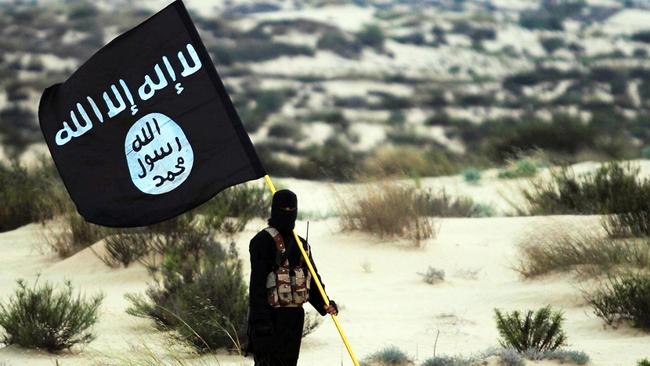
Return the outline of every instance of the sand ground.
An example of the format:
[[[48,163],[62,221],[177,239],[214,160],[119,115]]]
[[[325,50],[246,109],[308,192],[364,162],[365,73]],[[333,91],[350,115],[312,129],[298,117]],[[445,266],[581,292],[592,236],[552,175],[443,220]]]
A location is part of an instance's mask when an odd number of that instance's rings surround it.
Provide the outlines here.
[[[600,320],[593,315],[580,296],[581,285],[567,276],[552,276],[539,280],[524,282],[512,268],[517,258],[516,243],[527,230],[559,220],[585,226],[598,226],[599,217],[507,217],[476,219],[439,219],[439,235],[421,248],[407,247],[406,243],[382,242],[365,234],[340,232],[336,218],[310,222],[310,237],[314,256],[330,296],[341,305],[340,320],[358,356],[362,357],[388,345],[396,345],[421,362],[432,355],[436,334],[440,332],[437,347],[437,354],[467,354],[480,351],[497,344],[497,335],[492,310],[497,307],[509,310],[534,308],[549,304],[563,309],[567,317],[566,328],[571,348],[586,351],[591,357],[595,366],[633,365],[637,359],[650,355],[650,335],[630,328],[606,329]],[[108,269],[89,248],[63,261],[42,250],[42,226],[34,224],[0,235],[0,299],[12,293],[17,278],[33,279],[40,272],[42,280],[60,281],[68,278],[87,293],[102,291],[107,295],[101,311],[101,322],[96,326],[97,339],[83,349],[57,356],[11,347],[0,349],[0,361],[8,365],[53,365],[56,358],[62,365],[86,365],[111,357],[132,357],[133,350],[146,345],[155,350],[162,349],[164,341],[148,321],[129,316],[123,311],[128,304],[123,297],[125,293],[143,291],[148,279],[145,269],[137,265],[124,269]],[[346,365],[350,363],[332,321],[326,318],[322,325],[304,340],[300,365]],[[250,223],[237,241],[248,274],[248,240],[265,222],[257,220]],[[446,280],[433,286],[424,283],[418,273],[426,270],[429,266],[445,270]],[[235,356],[217,355],[220,365],[250,365],[252,360]],[[297,229],[303,233],[305,222],[298,222]],[[97,243],[94,250],[101,251],[101,243]]]
[[[590,285],[567,275],[554,275],[534,280],[523,280],[513,268],[518,262],[518,245],[527,232],[545,226],[572,225],[588,230],[599,230],[600,217],[594,216],[507,217],[513,213],[508,201],[518,201],[517,188],[527,181],[496,179],[496,171],[486,171],[480,184],[468,184],[459,176],[421,179],[424,188],[445,189],[449,194],[471,196],[476,202],[494,205],[495,213],[503,217],[437,219],[438,235],[417,249],[407,242],[385,241],[357,232],[341,232],[336,214],[337,199],[347,199],[352,192],[350,184],[331,184],[292,179],[276,179],[276,185],[293,189],[300,198],[299,210],[310,219],[309,241],[328,293],[341,307],[340,320],[359,359],[388,345],[396,345],[420,362],[433,355],[436,337],[439,331],[436,354],[468,355],[496,345],[498,336],[493,317],[494,307],[508,310],[537,308],[549,304],[564,310],[570,348],[585,351],[592,359],[592,365],[609,366],[634,366],[637,359],[650,356],[650,334],[624,326],[614,329],[604,326],[585,303],[580,292]],[[144,291],[149,280],[146,270],[137,264],[125,269],[108,268],[97,256],[104,249],[101,242],[63,261],[49,252],[45,244],[48,230],[38,223],[0,234],[0,299],[6,299],[13,291],[19,278],[33,280],[40,274],[40,281],[61,282],[67,278],[86,293],[103,292],[106,296],[101,311],[101,320],[95,328],[97,339],[82,349],[54,356],[13,347],[0,348],[0,366],[51,365],[58,359],[61,365],[89,365],[115,358],[130,359],[147,347],[160,354],[166,353],[168,340],[153,328],[151,322],[127,315],[124,294]],[[325,318],[323,324],[303,341],[300,365],[312,366],[349,365],[350,361],[332,321]],[[265,226],[265,221],[258,219],[249,223],[236,240],[246,277],[249,273],[248,242],[254,234]],[[433,285],[425,284],[419,274],[425,272],[429,266],[446,271],[445,282]],[[222,353],[206,362],[223,365],[252,365],[252,360]],[[579,173],[593,170],[598,164],[584,163],[573,167]],[[650,162],[637,161],[642,176],[650,175]],[[299,220],[295,228],[305,236],[306,220]]]

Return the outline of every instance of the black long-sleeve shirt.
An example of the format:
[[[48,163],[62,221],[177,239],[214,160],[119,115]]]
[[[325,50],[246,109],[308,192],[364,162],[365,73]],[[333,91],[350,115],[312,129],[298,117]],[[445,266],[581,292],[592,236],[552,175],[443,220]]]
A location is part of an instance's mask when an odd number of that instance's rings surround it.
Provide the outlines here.
[[[273,307],[268,304],[267,299],[266,281],[268,274],[276,268],[276,245],[270,234],[263,229],[251,239],[249,248],[251,265],[251,269],[249,295],[249,302],[250,310],[249,319],[252,323],[270,320]],[[293,233],[289,235],[283,235],[288,260],[291,268],[298,265],[302,256],[293,236]],[[324,301],[315,283],[313,277],[310,284],[309,301],[314,308],[322,315],[327,315],[324,306]],[[308,251],[310,260],[319,279],[321,278],[312,257],[311,251]],[[299,237],[303,244],[303,248],[307,251],[309,246],[305,238]],[[325,287],[321,280],[324,289]]]

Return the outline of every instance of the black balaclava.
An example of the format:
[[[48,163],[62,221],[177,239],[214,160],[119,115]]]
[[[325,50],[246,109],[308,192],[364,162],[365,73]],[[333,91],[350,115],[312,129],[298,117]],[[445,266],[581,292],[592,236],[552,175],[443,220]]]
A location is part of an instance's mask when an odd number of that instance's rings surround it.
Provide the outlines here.
[[[297,196],[290,190],[283,189],[276,192],[273,197],[271,212],[271,216],[268,222],[269,225],[275,228],[282,233],[286,234],[291,232],[295,225],[295,221],[297,217]],[[292,210],[286,210],[286,208],[290,208]]]

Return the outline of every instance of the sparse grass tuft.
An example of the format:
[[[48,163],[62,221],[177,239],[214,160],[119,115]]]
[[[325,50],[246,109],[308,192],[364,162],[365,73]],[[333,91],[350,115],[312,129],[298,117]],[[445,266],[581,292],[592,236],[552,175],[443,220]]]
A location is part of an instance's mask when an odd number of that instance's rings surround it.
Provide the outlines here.
[[[442,217],[480,217],[491,216],[492,212],[491,206],[487,205],[477,204],[469,197],[452,197],[444,190],[435,192],[430,189],[426,190],[418,190],[417,199],[418,210],[422,212],[427,216]]]
[[[544,351],[539,351],[534,349],[530,349],[524,352],[525,357],[531,360],[556,360],[563,364],[564,363],[570,363],[580,365],[584,365],[588,363],[590,359],[588,355],[582,351],[578,351],[563,349],[550,350]]]
[[[80,294],[74,295],[72,284],[68,282],[61,288],[57,289],[49,283],[38,284],[38,279],[31,288],[23,280],[19,280],[17,292],[5,303],[0,303],[0,327],[4,329],[3,344],[16,344],[23,347],[43,349],[49,352],[57,352],[68,349],[77,344],[84,344],[89,342],[94,338],[90,328],[98,321],[98,310],[104,295],[97,295],[88,299]]]
[[[425,273],[418,273],[422,278],[425,283],[430,284],[435,284],[440,282],[444,282],[445,278],[445,272],[446,271],[437,269],[431,266],[430,265]]]
[[[523,318],[519,311],[514,311],[511,313],[502,313],[499,309],[495,309],[495,317],[499,333],[501,337],[499,341],[503,348],[513,348],[520,352],[524,352],[531,349],[542,352],[555,350],[565,344],[567,337],[562,329],[563,317],[562,312],[553,310],[548,306],[535,311],[529,310]]]
[[[515,349],[511,348],[504,348],[496,352],[496,354],[499,358],[501,362],[504,366],[524,366],[525,363],[519,352]]]
[[[93,363],[94,366],[205,366],[220,365],[219,360],[216,355],[204,355],[198,358],[196,353],[190,350],[182,348],[178,350],[175,344],[167,344],[162,352],[159,350],[154,350],[148,345],[143,343],[142,345],[134,348],[128,357],[106,357],[97,362]]]
[[[313,312],[306,312],[304,322],[302,336],[303,338],[312,333],[321,325],[323,321],[321,315]]]
[[[511,348],[491,348],[487,350],[471,356],[463,356],[459,355],[455,356],[446,356],[448,355],[435,356],[425,360],[422,366],[470,366],[487,364],[486,359],[493,357],[497,357],[500,365],[507,366],[524,366],[524,361],[520,354],[515,350]]]
[[[422,363],[422,366],[471,366],[474,361],[477,361],[472,358],[465,358],[461,356],[450,356],[442,355],[440,356],[434,356],[427,359]]]
[[[410,357],[396,346],[389,346],[372,354],[366,358],[361,364],[371,366],[403,366],[412,364]]]
[[[534,277],[553,272],[568,272],[573,271],[583,275],[596,275],[607,272],[619,266],[644,267],[650,265],[650,240],[645,238],[637,239],[617,239],[588,232],[581,228],[573,227],[552,227],[548,225],[531,232],[523,238],[520,244],[521,261],[516,268],[524,277]]]

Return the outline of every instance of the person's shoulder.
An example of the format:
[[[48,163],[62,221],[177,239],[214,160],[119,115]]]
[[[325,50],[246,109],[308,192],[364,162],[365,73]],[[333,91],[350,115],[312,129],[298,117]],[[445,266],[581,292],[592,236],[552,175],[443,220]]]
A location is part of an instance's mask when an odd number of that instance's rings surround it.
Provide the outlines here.
[[[266,228],[265,228],[256,233],[256,234],[251,240],[251,245],[253,242],[260,241],[267,241],[268,239],[272,239],[271,235],[266,231]]]

